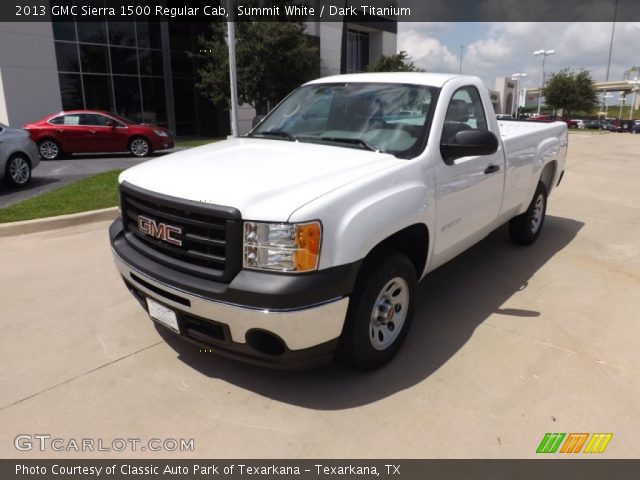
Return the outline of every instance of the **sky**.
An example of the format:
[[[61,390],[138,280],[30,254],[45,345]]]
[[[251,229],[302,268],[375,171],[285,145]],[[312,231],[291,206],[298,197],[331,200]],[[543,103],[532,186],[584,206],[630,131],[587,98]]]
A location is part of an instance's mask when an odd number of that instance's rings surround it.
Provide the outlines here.
[[[398,50],[407,52],[416,65],[430,72],[459,73],[460,45],[464,45],[462,61],[462,74],[480,76],[490,89],[494,87],[496,77],[510,77],[515,73],[527,73],[521,85],[528,87],[539,86],[541,82],[542,58],[531,55],[534,50],[556,50],[556,55],[546,56],[545,69],[546,75],[567,67],[573,69],[585,68],[591,72],[594,81],[605,81],[606,71],[613,23],[535,23],[531,22],[489,23],[418,23],[398,22]],[[616,22],[609,80],[621,80],[624,72],[633,66],[640,66],[640,22]]]

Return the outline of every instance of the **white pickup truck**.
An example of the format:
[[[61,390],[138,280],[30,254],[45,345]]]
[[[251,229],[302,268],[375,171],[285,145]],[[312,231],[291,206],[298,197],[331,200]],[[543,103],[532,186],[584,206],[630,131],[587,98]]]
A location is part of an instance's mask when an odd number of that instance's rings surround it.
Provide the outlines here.
[[[562,179],[567,148],[567,129],[564,123],[497,121],[485,85],[476,77],[418,73],[338,75],[309,82],[290,94],[246,136],[175,153],[129,169],[120,175],[121,217],[109,228],[113,255],[126,286],[155,321],[208,350],[259,364],[295,368],[326,362],[335,356],[356,367],[373,370],[392,359],[410,329],[419,280],[508,221],[511,238],[519,244],[533,244],[543,227],[548,196]]]

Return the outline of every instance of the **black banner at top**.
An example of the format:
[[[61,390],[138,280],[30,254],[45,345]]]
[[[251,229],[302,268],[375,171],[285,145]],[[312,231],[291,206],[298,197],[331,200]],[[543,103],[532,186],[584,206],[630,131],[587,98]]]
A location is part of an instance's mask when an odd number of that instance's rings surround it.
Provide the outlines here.
[[[441,22],[584,22],[640,21],[640,0],[227,0],[1,0],[0,5],[0,22],[65,21],[172,21],[209,22],[234,20],[239,21],[286,21],[296,19],[327,22],[348,20],[354,21]]]

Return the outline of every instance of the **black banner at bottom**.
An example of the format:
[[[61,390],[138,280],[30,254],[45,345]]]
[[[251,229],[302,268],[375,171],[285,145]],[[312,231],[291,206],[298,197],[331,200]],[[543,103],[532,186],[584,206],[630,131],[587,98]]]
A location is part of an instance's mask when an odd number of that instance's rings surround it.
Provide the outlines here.
[[[549,479],[612,480],[637,478],[640,473],[640,460],[619,460],[542,458],[530,460],[269,460],[214,460],[210,459],[186,460],[24,460],[10,459],[0,460],[0,479],[5,480],[38,480],[141,479],[174,480],[200,479],[207,480],[264,480],[292,479],[301,480],[367,480],[486,479],[496,480]]]

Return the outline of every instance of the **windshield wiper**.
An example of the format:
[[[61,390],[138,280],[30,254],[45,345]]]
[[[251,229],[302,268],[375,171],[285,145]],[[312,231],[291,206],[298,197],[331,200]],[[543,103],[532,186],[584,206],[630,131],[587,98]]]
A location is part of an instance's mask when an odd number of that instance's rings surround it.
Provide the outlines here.
[[[348,144],[359,145],[370,151],[380,152],[379,148],[373,146],[362,138],[334,137],[320,137],[317,139],[324,141],[329,141],[339,143],[344,143]]]
[[[273,130],[271,131],[263,131],[250,134],[248,136],[252,137],[261,135],[266,136],[270,136],[286,138],[290,141],[297,141],[296,137],[289,133],[290,132]]]

